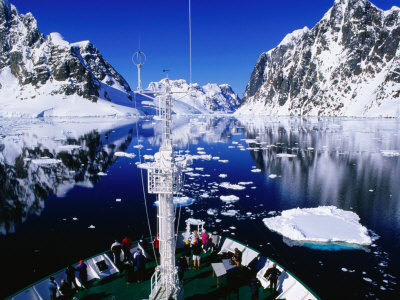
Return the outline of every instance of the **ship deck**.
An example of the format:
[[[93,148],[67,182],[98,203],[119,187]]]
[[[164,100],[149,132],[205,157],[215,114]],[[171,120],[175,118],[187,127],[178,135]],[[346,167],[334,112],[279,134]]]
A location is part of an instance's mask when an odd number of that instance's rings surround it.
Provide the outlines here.
[[[219,285],[217,288],[217,279],[213,275],[211,263],[216,262],[220,262],[221,258],[215,253],[208,252],[201,255],[201,265],[200,270],[194,270],[190,267],[184,274],[184,298],[189,299],[227,299],[251,299],[251,294],[249,285],[251,278],[255,276],[255,273],[244,267],[237,271],[219,279]],[[150,280],[156,265],[155,261],[151,260],[146,265],[146,281],[140,282],[126,283],[124,271],[113,275],[105,279],[92,281],[88,289],[78,292],[75,296],[80,299],[148,299],[150,292]],[[273,299],[269,292],[269,289],[264,290],[261,286],[259,289],[259,299]]]

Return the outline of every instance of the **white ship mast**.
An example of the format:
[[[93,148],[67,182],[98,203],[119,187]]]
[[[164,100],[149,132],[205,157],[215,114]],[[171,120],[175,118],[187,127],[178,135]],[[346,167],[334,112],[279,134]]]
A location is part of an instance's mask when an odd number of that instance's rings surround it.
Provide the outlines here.
[[[158,102],[159,118],[162,123],[162,141],[160,149],[154,156],[155,159],[153,163],[139,166],[148,170],[148,193],[156,194],[159,202],[157,215],[158,221],[158,231],[160,258],[160,265],[157,266],[151,280],[151,292],[149,296],[150,300],[163,299],[167,300],[172,299],[178,300],[184,298],[183,286],[179,280],[175,263],[176,238],[175,229],[175,215],[173,202],[174,194],[178,194],[182,186],[182,169],[187,162],[184,160],[177,161],[174,152],[172,144],[171,127],[171,113],[172,95],[168,77],[168,72],[165,84],[165,93],[142,91],[140,71],[142,66],[145,62],[146,58],[143,52],[139,51],[133,55],[133,61],[138,69],[138,93],[146,97],[154,99],[157,104]],[[192,84],[191,43],[191,29],[190,0],[189,1],[189,28],[190,50],[190,89]]]

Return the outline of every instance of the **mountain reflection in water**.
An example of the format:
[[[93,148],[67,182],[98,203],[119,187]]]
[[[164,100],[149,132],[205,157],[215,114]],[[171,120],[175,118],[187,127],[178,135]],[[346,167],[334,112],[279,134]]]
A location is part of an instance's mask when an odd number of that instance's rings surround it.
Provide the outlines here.
[[[230,235],[257,248],[286,265],[323,298],[340,297],[332,292],[331,279],[335,277],[339,286],[355,298],[365,298],[368,293],[380,298],[391,297],[399,288],[395,278],[399,276],[400,262],[396,254],[400,249],[397,234],[400,230],[400,187],[398,183],[400,172],[400,121],[395,119],[310,118],[272,117],[244,119],[194,116],[189,117],[173,116],[172,141],[178,153],[197,156],[190,171],[186,171],[184,195],[196,199],[195,203],[183,209],[181,220],[191,217],[200,218],[206,221],[208,230]],[[5,256],[5,269],[10,270],[7,288],[1,291],[0,297],[5,296],[30,283],[68,264],[108,248],[115,238],[128,233],[135,239],[148,232],[143,200],[140,171],[135,164],[144,161],[144,155],[152,156],[158,150],[162,135],[160,121],[147,118],[138,119],[93,118],[89,119],[70,119],[0,120],[0,247]],[[275,215],[285,209],[323,206],[332,205],[345,210],[351,210],[359,215],[361,224],[379,236],[376,245],[359,250],[319,251],[323,245],[307,245],[294,243],[267,229],[262,222],[263,218]],[[150,195],[147,203],[151,220],[155,220],[156,212],[152,204],[155,199]],[[221,201],[220,196],[234,195],[240,200],[230,203]],[[115,151],[136,154],[134,158],[115,156]],[[237,190],[231,189],[240,182],[247,182],[245,189]],[[347,249],[346,245],[330,245],[332,250]],[[234,217],[224,214],[228,211],[235,211]],[[342,266],[352,272],[344,273]],[[75,215],[79,217],[77,221],[71,221]],[[96,229],[87,229],[93,223]],[[185,229],[182,221],[178,228]],[[206,213],[211,208],[213,215]]]

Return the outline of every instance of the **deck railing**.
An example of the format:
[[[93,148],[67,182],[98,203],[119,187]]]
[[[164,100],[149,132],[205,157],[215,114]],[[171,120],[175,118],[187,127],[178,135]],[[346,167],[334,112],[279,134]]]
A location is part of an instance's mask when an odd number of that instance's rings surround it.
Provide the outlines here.
[[[161,273],[159,267],[156,267],[155,271],[152,276],[151,279],[151,290],[150,299],[154,299],[157,294],[159,289],[161,285],[160,283]]]

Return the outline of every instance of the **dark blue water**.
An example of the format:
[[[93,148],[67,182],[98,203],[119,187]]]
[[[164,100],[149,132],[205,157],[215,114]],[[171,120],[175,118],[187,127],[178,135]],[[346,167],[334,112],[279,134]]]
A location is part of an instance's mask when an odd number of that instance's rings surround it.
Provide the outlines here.
[[[272,257],[289,269],[324,299],[395,299],[399,296],[400,204],[400,121],[388,119],[318,119],[280,118],[241,120],[230,118],[201,118],[174,119],[173,138],[175,149],[194,155],[205,152],[214,158],[193,159],[192,171],[186,172],[184,194],[196,199],[195,203],[181,210],[180,230],[185,230],[184,220],[190,217],[206,220],[206,229],[238,239]],[[1,287],[0,297],[5,296],[71,263],[109,248],[113,240],[127,234],[136,239],[149,233],[145,211],[141,174],[136,164],[145,154],[152,155],[157,151],[161,139],[160,124],[152,120],[88,120],[2,120],[0,131],[0,246],[7,283]],[[273,216],[285,209],[315,207],[323,205],[331,205],[358,213],[362,225],[366,226],[377,239],[372,246],[364,247],[341,245],[297,244],[269,230],[262,223],[263,218]],[[153,234],[156,228],[154,196],[146,195]],[[217,186],[222,182],[238,183],[251,182],[244,190],[233,190]],[[220,200],[220,195],[237,195],[241,200],[228,204]],[[33,160],[45,157],[57,159],[56,163],[46,164]],[[117,151],[137,154],[134,158],[114,156]],[[220,214],[228,210],[237,210],[237,215],[233,217]],[[279,158],[279,153],[295,154],[293,158]],[[216,209],[216,216],[206,214],[209,208]],[[255,167],[262,172],[251,172]],[[143,145],[139,154],[138,143]],[[75,145],[71,149],[64,145]]]

